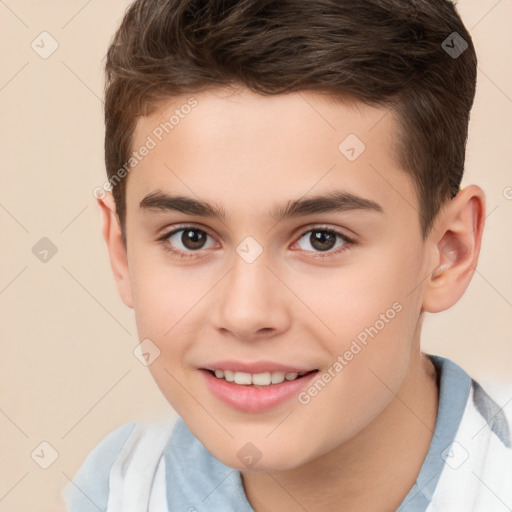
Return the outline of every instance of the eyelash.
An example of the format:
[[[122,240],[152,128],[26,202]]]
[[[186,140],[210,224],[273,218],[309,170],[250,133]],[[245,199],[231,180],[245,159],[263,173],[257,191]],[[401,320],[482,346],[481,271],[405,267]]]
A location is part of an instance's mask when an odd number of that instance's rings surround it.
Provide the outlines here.
[[[320,253],[313,255],[313,258],[326,258],[333,257],[333,255],[338,255],[350,249],[351,247],[356,245],[356,242],[342,233],[331,228],[322,226],[315,226],[301,233],[298,239],[299,240],[305,235],[314,231],[320,231],[328,233],[343,239],[344,245],[335,251],[324,254]],[[183,225],[166,233],[156,240],[161,243],[165,251],[172,253],[176,257],[180,259],[187,258],[192,258],[197,257],[193,254],[200,251],[193,251],[190,254],[179,250],[173,249],[167,242],[170,237],[177,233],[188,229],[205,233],[207,236],[211,236],[203,229],[190,225]]]

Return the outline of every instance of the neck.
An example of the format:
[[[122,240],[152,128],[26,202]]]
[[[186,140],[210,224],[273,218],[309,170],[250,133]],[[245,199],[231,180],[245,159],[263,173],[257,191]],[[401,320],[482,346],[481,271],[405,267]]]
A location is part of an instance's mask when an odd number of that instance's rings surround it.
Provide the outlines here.
[[[434,431],[438,407],[438,390],[436,370],[432,362],[419,352],[410,366],[410,370],[400,390],[391,402],[377,418],[350,440],[329,453],[302,466],[288,471],[243,473],[242,478],[247,497],[255,512],[268,512],[276,510],[322,512],[345,510],[356,512],[371,510],[377,512],[397,509],[415,482],[429,448]]]

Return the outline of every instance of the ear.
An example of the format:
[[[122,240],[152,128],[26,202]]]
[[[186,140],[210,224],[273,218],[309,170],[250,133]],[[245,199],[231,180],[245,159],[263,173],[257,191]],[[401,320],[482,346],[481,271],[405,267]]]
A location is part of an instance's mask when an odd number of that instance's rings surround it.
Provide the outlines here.
[[[128,307],[133,308],[133,302],[131,286],[128,269],[127,251],[122,240],[120,222],[116,210],[115,202],[111,192],[106,192],[102,198],[97,198],[98,203],[102,220],[102,234],[107,246],[109,253],[111,265],[117,285],[119,293],[123,301]]]
[[[470,282],[476,268],[481,245],[485,216],[485,195],[481,188],[474,185],[470,185],[459,192],[442,211],[430,236],[433,250],[433,256],[430,265],[433,270],[426,283],[423,298],[423,310],[429,312],[439,312],[447,309],[454,305],[462,296]]]

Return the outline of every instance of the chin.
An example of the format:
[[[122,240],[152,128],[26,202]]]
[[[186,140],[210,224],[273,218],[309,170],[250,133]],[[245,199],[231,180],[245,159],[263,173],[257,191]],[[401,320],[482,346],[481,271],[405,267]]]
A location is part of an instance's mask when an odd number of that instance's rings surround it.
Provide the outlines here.
[[[236,443],[236,449],[231,443],[229,447],[217,447],[217,450],[209,450],[219,461],[226,465],[243,473],[255,473],[265,471],[273,472],[292,470],[306,463],[307,461],[302,452],[302,457],[298,457],[298,451],[296,446],[290,447],[289,449],[276,451],[276,448],[270,445],[264,446],[259,444],[247,441]]]

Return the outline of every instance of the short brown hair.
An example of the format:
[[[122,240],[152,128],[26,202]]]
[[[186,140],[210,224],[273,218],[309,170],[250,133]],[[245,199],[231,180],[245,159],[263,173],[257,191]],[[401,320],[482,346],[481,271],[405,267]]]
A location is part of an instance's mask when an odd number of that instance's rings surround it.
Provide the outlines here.
[[[393,109],[398,121],[397,157],[400,167],[411,176],[419,199],[422,234],[425,239],[443,203],[457,194],[463,174],[469,118],[476,87],[477,59],[471,38],[452,3],[446,0],[137,0],[129,6],[108,50],[105,69],[105,162],[109,181],[129,159],[137,117],[151,114],[162,99],[224,85],[241,85],[264,95],[305,90],[317,90],[360,100],[371,106],[385,106]],[[124,178],[112,189],[125,243],[126,182]]]

